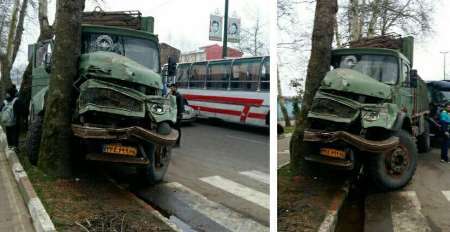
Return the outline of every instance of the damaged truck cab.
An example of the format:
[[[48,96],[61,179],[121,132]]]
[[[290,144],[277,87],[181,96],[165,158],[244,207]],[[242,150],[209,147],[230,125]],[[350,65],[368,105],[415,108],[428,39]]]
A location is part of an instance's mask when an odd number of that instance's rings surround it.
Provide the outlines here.
[[[178,137],[178,132],[172,128],[176,120],[176,101],[174,96],[162,96],[163,83],[160,73],[160,59],[158,38],[153,33],[153,18],[143,17],[137,12],[88,12],[83,15],[81,50],[78,76],[74,82],[72,129],[75,146],[79,146],[82,150],[77,155],[89,160],[117,163],[136,167],[142,181],[151,184],[161,181],[167,170],[171,156],[171,149]],[[27,149],[30,160],[33,164],[37,164],[43,117],[45,113],[45,101],[50,75],[52,39],[30,46],[30,61],[33,65],[32,78],[32,97],[29,109],[29,128]],[[126,26],[116,23],[127,22]]]
[[[411,70],[412,60],[413,41],[412,37],[396,39],[398,45],[395,49],[363,46],[332,50],[332,70],[327,73],[321,84],[319,89],[314,98],[311,109],[307,116],[309,124],[304,132],[303,137],[306,147],[304,154],[305,163],[316,162],[348,170],[366,171],[378,187],[389,190],[401,188],[409,182],[415,171],[417,159],[417,148],[422,152],[428,151],[430,147],[428,119],[428,100],[426,84],[419,77],[416,70]]]

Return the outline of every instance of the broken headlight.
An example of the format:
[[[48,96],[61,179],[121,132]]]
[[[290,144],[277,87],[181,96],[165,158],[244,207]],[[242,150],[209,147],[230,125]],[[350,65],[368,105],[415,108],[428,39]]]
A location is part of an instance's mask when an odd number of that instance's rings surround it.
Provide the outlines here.
[[[167,105],[157,104],[153,104],[151,107],[151,112],[157,114],[163,114],[168,111],[168,107]]]
[[[380,112],[376,111],[365,111],[362,118],[367,121],[371,121],[370,122],[378,120],[380,116]]]

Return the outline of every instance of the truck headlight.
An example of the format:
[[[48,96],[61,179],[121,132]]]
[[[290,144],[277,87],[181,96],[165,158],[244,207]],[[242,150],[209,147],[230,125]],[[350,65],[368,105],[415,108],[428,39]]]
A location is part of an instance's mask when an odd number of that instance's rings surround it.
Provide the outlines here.
[[[377,111],[366,111],[363,116],[363,119],[367,121],[375,121],[379,119],[380,113]]]
[[[151,111],[156,114],[163,114],[167,111],[167,107],[166,107],[163,105],[157,104],[155,104],[151,106]]]

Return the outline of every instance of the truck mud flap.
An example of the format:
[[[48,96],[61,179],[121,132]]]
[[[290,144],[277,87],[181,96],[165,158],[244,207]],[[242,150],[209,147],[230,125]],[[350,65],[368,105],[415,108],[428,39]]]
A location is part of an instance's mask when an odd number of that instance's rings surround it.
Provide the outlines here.
[[[342,141],[353,146],[362,151],[377,153],[393,150],[399,143],[399,137],[391,137],[385,140],[378,141],[370,140],[361,137],[344,131],[328,132],[323,132],[305,131],[303,140],[308,142],[312,142],[331,143],[337,141]]]
[[[126,140],[131,138],[135,138],[149,142],[161,145],[166,145],[170,146],[175,144],[178,137],[178,131],[172,129],[168,135],[161,135],[155,132],[150,131],[143,128],[135,126],[115,129],[94,127],[90,126],[84,126],[76,124],[72,124],[72,130],[75,136],[85,139],[94,139],[117,140]]]

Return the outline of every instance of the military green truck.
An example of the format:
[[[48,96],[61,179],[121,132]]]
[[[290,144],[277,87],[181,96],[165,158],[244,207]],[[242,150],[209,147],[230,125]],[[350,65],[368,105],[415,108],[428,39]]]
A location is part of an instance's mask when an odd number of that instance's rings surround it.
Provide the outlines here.
[[[166,173],[171,156],[171,149],[178,136],[178,132],[172,128],[176,120],[176,101],[173,96],[162,96],[163,83],[160,73],[160,62],[158,37],[153,34],[153,17],[143,17],[139,11],[129,11],[111,12],[95,11],[83,13],[81,48],[81,56],[79,62],[79,74],[73,84],[74,90],[72,128],[75,147],[83,149],[78,155],[87,160],[107,162],[136,167],[141,182],[152,184],[161,181]],[[54,45],[54,40],[46,40],[29,46],[29,60],[32,64],[32,96],[29,108],[29,129],[27,143],[27,153],[32,164],[37,164],[46,97],[51,70],[52,49]]]
[[[323,168],[324,164],[347,170],[355,170],[359,173],[366,173],[378,187],[384,190],[391,190],[400,188],[406,185],[414,174],[417,163],[417,151],[426,152],[430,147],[428,118],[429,108],[426,84],[418,75],[416,70],[412,69],[414,37],[381,36],[369,39],[364,39],[350,43],[350,48],[337,49],[332,51],[331,70],[327,73],[314,97],[311,109],[307,116],[309,123],[303,134],[305,145],[304,157],[306,165]]]

